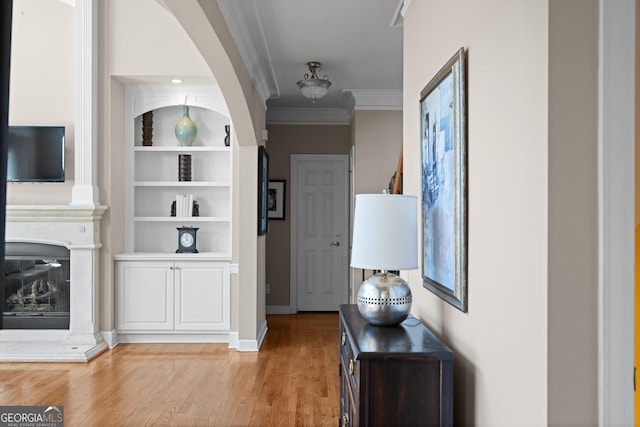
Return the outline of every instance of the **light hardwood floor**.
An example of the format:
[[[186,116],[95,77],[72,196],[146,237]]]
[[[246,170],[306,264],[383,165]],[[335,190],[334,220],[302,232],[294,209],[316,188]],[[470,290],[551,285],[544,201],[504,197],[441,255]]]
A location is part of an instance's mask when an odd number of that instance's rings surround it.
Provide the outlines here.
[[[122,344],[87,363],[0,363],[0,405],[64,405],[65,426],[327,426],[338,425],[339,392],[338,313],[302,313],[297,315],[271,315],[267,318],[269,329],[259,353],[241,353],[222,344]]]

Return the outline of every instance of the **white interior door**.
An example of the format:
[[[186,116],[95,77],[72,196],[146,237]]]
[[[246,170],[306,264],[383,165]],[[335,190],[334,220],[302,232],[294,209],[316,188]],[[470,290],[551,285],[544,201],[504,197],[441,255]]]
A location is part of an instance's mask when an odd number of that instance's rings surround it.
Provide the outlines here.
[[[292,155],[292,230],[291,311],[337,311],[339,305],[348,302],[348,250],[349,246],[348,173],[349,155]]]

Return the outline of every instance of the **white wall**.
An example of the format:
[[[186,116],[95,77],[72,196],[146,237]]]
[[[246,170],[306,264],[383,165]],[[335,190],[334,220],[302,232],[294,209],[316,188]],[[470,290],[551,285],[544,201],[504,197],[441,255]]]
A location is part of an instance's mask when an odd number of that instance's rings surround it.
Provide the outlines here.
[[[209,83],[213,82],[211,71],[193,43],[174,17],[155,0],[110,0],[111,25],[110,30],[110,73],[115,76],[124,76],[132,82],[136,77],[165,76],[164,83],[169,84],[172,76],[185,78],[185,83],[196,83],[201,81],[188,79],[188,77],[210,77]]]
[[[68,204],[71,200],[71,191],[74,181],[74,131],[75,111],[74,48],[75,9],[62,1],[42,0],[14,0],[13,8],[9,111],[9,125],[65,125],[65,183],[7,183],[7,204],[12,205],[20,204],[45,205]]]
[[[468,48],[468,313],[462,313],[423,288],[419,269],[410,273],[409,280],[414,296],[413,313],[431,327],[455,351],[455,422],[459,425],[502,426],[547,426],[547,187],[548,165],[547,135],[548,129],[548,3],[523,0],[449,1],[412,1],[404,21],[404,182],[406,194],[420,194],[420,146],[419,99],[421,90],[460,47]]]

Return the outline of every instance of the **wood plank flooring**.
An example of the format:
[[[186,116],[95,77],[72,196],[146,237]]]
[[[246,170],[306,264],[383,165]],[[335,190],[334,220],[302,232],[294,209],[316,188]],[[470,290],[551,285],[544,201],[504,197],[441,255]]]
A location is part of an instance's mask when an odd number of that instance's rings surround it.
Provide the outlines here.
[[[65,426],[334,426],[338,424],[339,390],[338,313],[302,313],[295,315],[269,315],[267,319],[269,329],[259,353],[241,353],[222,344],[122,344],[87,363],[0,363],[0,405],[64,405]]]

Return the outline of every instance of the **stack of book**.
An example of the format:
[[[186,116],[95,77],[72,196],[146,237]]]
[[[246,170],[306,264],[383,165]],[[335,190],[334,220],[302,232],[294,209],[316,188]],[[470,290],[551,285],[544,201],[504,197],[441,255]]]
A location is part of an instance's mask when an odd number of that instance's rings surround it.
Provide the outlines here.
[[[189,194],[185,195],[178,194],[176,197],[176,202],[175,207],[176,205],[175,213],[177,217],[193,217],[195,199],[193,194]]]

